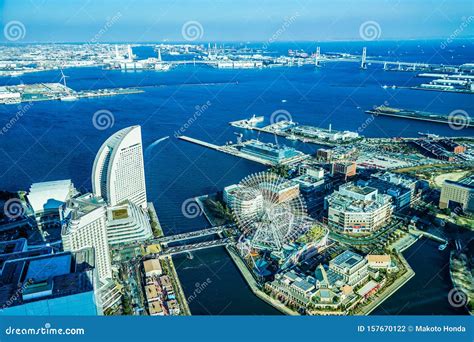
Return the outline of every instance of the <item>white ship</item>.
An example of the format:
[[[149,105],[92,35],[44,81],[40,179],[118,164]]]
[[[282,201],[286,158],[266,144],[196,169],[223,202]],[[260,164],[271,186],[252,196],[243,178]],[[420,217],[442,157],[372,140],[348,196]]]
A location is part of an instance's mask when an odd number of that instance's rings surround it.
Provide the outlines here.
[[[76,96],[72,95],[67,95],[60,97],[60,100],[63,101],[76,101],[78,98]]]
[[[262,116],[258,116],[258,117],[254,115],[249,119],[248,119],[246,123],[251,126],[254,126],[264,121],[264,117]]]

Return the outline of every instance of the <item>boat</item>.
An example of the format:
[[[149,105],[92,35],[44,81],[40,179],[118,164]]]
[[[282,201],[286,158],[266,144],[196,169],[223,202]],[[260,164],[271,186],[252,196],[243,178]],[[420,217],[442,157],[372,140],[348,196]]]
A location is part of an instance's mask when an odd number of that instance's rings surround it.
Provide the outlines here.
[[[251,118],[246,120],[246,124],[247,124],[252,127],[256,126],[257,124],[262,122],[264,121],[264,117],[262,116],[258,116],[258,117],[254,114]]]
[[[445,250],[448,245],[447,241],[445,244],[439,245],[438,250],[441,251]]]
[[[440,137],[439,135],[435,134],[422,132],[418,132],[418,135],[427,137],[428,138],[433,138],[435,139]]]
[[[293,134],[292,134],[288,136],[287,135],[286,139],[291,140],[298,140],[298,138]]]
[[[72,95],[68,95],[60,97],[60,100],[63,101],[76,101],[78,98],[76,96]]]

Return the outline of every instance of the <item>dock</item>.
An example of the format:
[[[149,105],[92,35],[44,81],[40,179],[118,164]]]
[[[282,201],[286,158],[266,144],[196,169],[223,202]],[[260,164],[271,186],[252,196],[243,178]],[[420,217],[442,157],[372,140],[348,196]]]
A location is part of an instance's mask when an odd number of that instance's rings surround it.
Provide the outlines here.
[[[406,119],[425,121],[446,124],[452,124],[448,116],[446,116],[439,114],[427,112],[412,110],[393,108],[376,108],[376,109],[364,111],[368,114],[375,116],[387,116]],[[473,120],[466,120],[469,121],[462,125],[468,127],[474,127],[474,123]]]
[[[319,132],[327,132],[335,134],[340,133],[344,133],[335,130],[331,131],[323,128],[310,126],[302,126],[290,121],[282,121],[263,127],[259,127],[247,124],[248,120],[240,120],[229,122],[231,126],[242,129],[247,129],[282,137],[291,141],[300,141],[304,143],[310,143],[323,146],[332,147],[353,143],[363,138],[361,137],[344,140],[337,140],[333,141],[327,140],[313,136],[310,136],[296,133],[292,131],[287,131],[281,128],[282,125],[290,125],[294,124],[294,128],[308,128],[313,129],[315,134]]]
[[[262,164],[266,166],[273,166],[276,164],[265,159],[254,156],[241,152],[233,145],[220,146],[203,141],[193,138],[185,136],[179,136],[178,139],[199,145],[214,150],[229,154],[238,157],[252,161]]]

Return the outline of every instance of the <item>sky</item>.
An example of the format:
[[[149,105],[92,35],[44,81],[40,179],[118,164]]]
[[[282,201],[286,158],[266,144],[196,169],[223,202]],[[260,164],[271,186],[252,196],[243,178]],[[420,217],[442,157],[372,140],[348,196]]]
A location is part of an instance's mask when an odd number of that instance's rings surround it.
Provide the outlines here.
[[[380,39],[461,38],[474,37],[474,0],[277,0],[64,0],[0,0],[0,22],[3,33],[0,42],[103,42],[220,41],[309,41],[354,40],[366,39],[368,34]],[[20,39],[11,40],[6,31],[20,27]]]

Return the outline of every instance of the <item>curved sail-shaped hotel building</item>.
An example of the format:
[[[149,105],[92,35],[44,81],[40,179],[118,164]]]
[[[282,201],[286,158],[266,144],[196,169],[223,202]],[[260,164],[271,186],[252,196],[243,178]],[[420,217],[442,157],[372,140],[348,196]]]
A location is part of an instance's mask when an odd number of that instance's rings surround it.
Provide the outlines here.
[[[104,142],[96,156],[93,167],[92,174],[92,185],[94,194],[103,198],[109,205],[113,206],[121,203],[127,200],[143,208],[147,207],[147,202],[144,167],[141,131],[141,126],[132,126],[123,129],[115,133]]]

